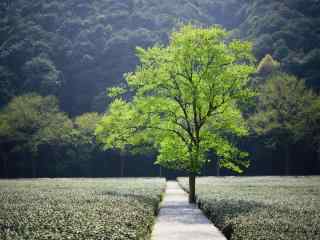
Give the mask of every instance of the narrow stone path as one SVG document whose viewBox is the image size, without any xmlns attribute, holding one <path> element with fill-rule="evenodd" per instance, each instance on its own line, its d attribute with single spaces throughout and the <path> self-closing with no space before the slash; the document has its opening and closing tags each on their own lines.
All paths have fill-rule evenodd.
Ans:
<svg viewBox="0 0 320 240">
<path fill-rule="evenodd" d="M 180 187 L 176 181 L 168 181 L 166 191 L 157 220 L 152 233 L 152 240 L 227 240 L 222 234 L 205 216 L 194 204 L 188 204 L 188 196 Z"/>
</svg>

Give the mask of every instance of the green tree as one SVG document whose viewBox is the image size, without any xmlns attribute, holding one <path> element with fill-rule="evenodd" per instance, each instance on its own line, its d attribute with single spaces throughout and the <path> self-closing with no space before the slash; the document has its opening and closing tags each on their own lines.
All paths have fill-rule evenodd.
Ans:
<svg viewBox="0 0 320 240">
<path fill-rule="evenodd" d="M 65 149 L 71 148 L 75 141 L 77 133 L 75 132 L 73 122 L 65 113 L 57 111 L 58 112 L 52 112 L 48 114 L 48 118 L 33 136 L 33 140 L 31 143 L 33 148 L 31 150 L 35 162 L 40 146 L 46 146 L 50 151 L 50 153 L 45 153 L 51 155 L 53 159 L 52 164 L 53 168 L 52 169 L 55 177 L 61 176 L 61 168 L 65 167 L 65 162 L 63 162 L 65 155 Z"/>
<path fill-rule="evenodd" d="M 13 85 L 12 83 L 14 82 L 15 76 L 9 69 L 3 66 L 0 66 L 0 107 L 3 107 L 9 100 L 14 94 L 15 90 L 12 85 Z"/>
<path fill-rule="evenodd" d="M 45 144 L 52 146 L 57 146 L 72 141 L 72 121 L 67 116 L 67 115 L 59 111 L 57 100 L 54 96 L 43 97 L 35 94 L 27 94 L 13 98 L 9 103 L 0 113 L 0 135 L 2 144 L 9 141 L 14 146 L 13 150 L 31 154 L 31 162 L 32 176 L 37 177 L 37 169 L 36 154 L 37 156 L 39 146 Z"/>
<path fill-rule="evenodd" d="M 170 44 L 166 47 L 158 45 L 148 49 L 137 48 L 140 63 L 135 72 L 126 75 L 126 81 L 129 87 L 134 93 L 133 101 L 127 102 L 118 98 L 110 105 L 109 112 L 103 117 L 96 130 L 98 138 L 106 148 L 114 148 L 123 149 L 127 146 L 142 145 L 153 145 L 159 152 L 156 163 L 166 167 L 184 170 L 189 173 L 190 192 L 189 197 L 189 202 L 195 202 L 195 177 L 207 161 L 207 151 L 213 151 L 222 158 L 219 164 L 236 172 L 242 172 L 241 167 L 247 165 L 248 161 L 241 161 L 248 155 L 240 151 L 228 138 L 233 135 L 242 136 L 248 133 L 237 102 L 247 100 L 253 94 L 247 86 L 249 75 L 256 71 L 252 64 L 254 59 L 251 53 L 251 43 L 234 40 L 227 44 L 224 40 L 228 34 L 220 27 L 204 28 L 197 28 L 188 24 L 172 34 Z M 111 89 L 111 95 L 122 94 L 126 90 L 119 88 Z"/>
<path fill-rule="evenodd" d="M 95 139 L 95 134 L 94 134 L 96 127 L 97 124 L 101 118 L 99 114 L 95 112 L 91 112 L 93 113 L 86 113 L 75 118 L 74 123 L 75 123 L 75 127 L 78 131 L 79 130 L 80 135 L 83 139 L 82 142 L 85 143 L 91 144 L 94 143 Z"/>
<path fill-rule="evenodd" d="M 254 75 L 251 79 L 251 87 L 254 89 L 258 89 L 261 85 L 265 83 L 268 78 L 273 75 L 277 74 L 280 70 L 280 63 L 273 59 L 271 55 L 267 54 L 266 56 L 261 59 L 257 67 L 256 73 Z M 252 109 L 245 106 L 245 109 L 249 111 L 251 114 L 252 110 Z M 253 105 L 252 107 L 255 107 L 254 103 L 256 102 L 252 101 Z"/>
<path fill-rule="evenodd" d="M 279 69 L 280 64 L 276 61 L 273 59 L 271 55 L 267 54 L 260 62 L 257 68 L 257 72 L 259 75 L 266 76 L 273 73 Z"/>
<path fill-rule="evenodd" d="M 93 176 L 93 166 L 92 162 L 99 148 L 97 144 L 96 145 L 95 130 L 98 122 L 100 121 L 101 117 L 98 113 L 93 112 L 91 113 L 86 113 L 75 118 L 74 121 L 74 128 L 76 134 L 73 143 L 75 153 L 77 162 L 77 165 L 80 165 L 83 171 L 86 176 Z"/>
<path fill-rule="evenodd" d="M 25 88 L 31 91 L 38 91 L 44 94 L 55 94 L 61 86 L 61 80 L 59 75 L 59 71 L 56 69 L 54 65 L 49 59 L 42 56 L 38 56 L 29 61 L 26 62 L 23 68 L 24 76 L 26 80 L 25 84 Z"/>
<path fill-rule="evenodd" d="M 303 109 L 303 116 L 304 116 L 299 123 L 298 127 L 304 131 L 304 137 L 312 148 L 312 149 L 316 151 L 317 155 L 318 165 L 318 169 L 316 170 L 320 170 L 320 97 L 318 96 L 313 95 L 313 100 L 311 101 L 309 106 Z"/>
<path fill-rule="evenodd" d="M 313 132 L 316 125 L 312 124 L 316 121 L 317 109 L 319 109 L 317 97 L 312 91 L 305 86 L 305 82 L 296 78 L 297 77 L 281 73 L 273 75 L 260 87 L 256 111 L 252 116 L 250 120 L 252 126 L 255 132 L 259 135 L 265 135 L 269 137 L 271 145 L 276 147 L 283 148 L 285 155 L 285 174 L 290 175 L 290 150 L 293 144 L 304 137 L 305 137 L 308 132 Z"/>
</svg>

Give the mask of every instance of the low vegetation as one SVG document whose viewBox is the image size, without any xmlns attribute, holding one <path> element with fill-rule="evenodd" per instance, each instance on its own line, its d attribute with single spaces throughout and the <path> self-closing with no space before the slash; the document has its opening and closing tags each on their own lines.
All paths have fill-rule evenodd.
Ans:
<svg viewBox="0 0 320 240">
<path fill-rule="evenodd" d="M 215 108 L 217 102 L 221 100 L 220 94 L 227 89 L 226 83 L 243 72 L 229 68 L 235 63 L 247 63 L 243 48 L 233 40 L 248 41 L 252 43 L 252 55 L 261 63 L 251 80 L 258 96 L 250 103 L 240 101 L 241 111 L 246 111 L 245 117 L 255 114 L 253 138 L 233 139 L 232 144 L 251 154 L 252 164 L 249 174 L 318 174 L 320 169 L 313 167 L 320 159 L 319 100 L 315 101 L 306 108 L 302 105 L 307 100 L 290 80 L 295 79 L 314 91 L 314 99 L 319 98 L 320 84 L 320 35 L 319 0 L 257 0 L 253 1 L 243 0 L 90 0 L 2 0 L 0 4 L 0 178 L 29 177 L 93 177 L 116 176 L 115 172 L 131 176 L 136 174 L 126 163 L 119 169 L 114 151 L 102 152 L 92 131 L 103 112 L 112 107 L 113 98 L 105 91 L 115 86 L 128 86 L 127 81 L 140 73 L 135 85 L 147 94 L 156 89 L 158 94 L 163 92 L 162 80 L 166 78 L 169 69 L 171 78 L 179 79 L 180 86 L 187 86 L 186 75 L 193 76 L 195 96 L 202 99 L 194 109 L 198 112 L 206 110 L 202 103 L 210 96 L 214 102 L 211 108 L 218 112 L 225 119 L 226 113 Z M 198 27 L 211 27 L 217 24 L 228 32 L 223 42 L 232 44 L 210 44 L 216 42 L 206 34 L 195 34 L 197 41 L 186 48 L 159 54 L 157 49 L 167 49 L 172 41 L 171 33 L 190 23 Z M 145 156 L 136 161 L 144 175 L 154 176 L 157 169 L 144 162 Z M 215 132 L 222 122 L 226 127 L 227 121 L 220 121 L 214 127 L 215 134 L 219 134 L 219 147 L 229 142 L 225 140 L 222 145 L 221 135 L 224 131 Z M 182 74 L 182 66 L 193 62 L 192 74 Z M 155 73 L 147 86 L 139 86 L 140 77 L 148 78 L 151 73 Z M 135 48 L 149 49 L 143 58 L 136 54 Z M 177 119 L 182 128 L 188 128 L 178 111 Z M 208 61 L 206 49 L 215 55 L 217 61 Z M 216 80 L 209 92 L 204 90 L 204 85 Z M 132 92 L 123 95 L 125 102 L 131 101 Z M 134 159 L 133 155 L 123 152 L 123 159 Z M 168 57 L 181 50 L 173 59 L 168 66 Z M 189 101 L 179 102 L 188 104 L 185 109 L 192 105 Z M 190 55 L 197 61 L 187 61 Z M 223 57 L 232 55 L 239 50 L 238 56 Z M 154 59 L 158 68 L 152 69 Z M 279 81 L 269 81 L 271 71 L 272 78 Z M 234 104 L 229 110 L 240 107 Z M 229 88 L 238 98 L 242 97 Z M 204 125 L 198 119 L 196 125 Z M 230 84 L 233 89 L 239 84 Z M 183 88 L 183 97 L 188 95 Z M 147 66 L 149 75 L 144 74 Z M 132 76 L 124 74 L 134 72 Z M 269 162 L 269 153 L 273 160 Z M 203 79 L 198 83 L 198 76 Z M 300 165 L 302 157 L 305 161 Z M 183 39 L 188 40 L 187 34 Z M 271 107 L 263 108 L 266 104 Z M 266 126 L 259 126 L 266 122 Z"/>
<path fill-rule="evenodd" d="M 39 180 L 24 180 L 0 181 L 0 239 L 32 239 L 36 240 L 52 239 L 103 240 L 120 240 L 143 239 L 148 238 L 165 184 L 164 179 L 66 179 L 43 179 Z"/>
<path fill-rule="evenodd" d="M 243 178 L 232 177 L 216 178 L 214 177 L 206 178 L 199 178 L 197 182 L 197 202 L 201 208 L 212 221 L 228 238 L 233 240 L 248 239 L 262 239 L 266 240 L 270 239 L 291 239 L 300 240 L 304 239 L 313 240 L 320 239 L 320 177 L 241 177 Z M 179 183 L 188 191 L 187 178 L 179 178 Z"/>
</svg>

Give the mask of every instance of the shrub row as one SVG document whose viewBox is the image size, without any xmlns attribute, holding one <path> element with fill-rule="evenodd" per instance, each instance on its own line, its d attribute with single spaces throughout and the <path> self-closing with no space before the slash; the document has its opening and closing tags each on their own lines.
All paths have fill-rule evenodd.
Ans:
<svg viewBox="0 0 320 240">
<path fill-rule="evenodd" d="M 225 177 L 221 178 L 209 177 L 197 179 L 196 192 L 198 205 L 210 219 L 225 235 L 228 239 L 237 240 L 275 240 L 316 240 L 320 239 L 320 177 Z M 186 190 L 188 190 L 187 178 L 179 178 L 178 180 L 181 186 Z"/>
<path fill-rule="evenodd" d="M 158 207 L 165 184 L 165 179 L 58 179 L 54 180 L 43 179 L 39 180 L 26 180 L 0 181 L 0 239 L 10 240 L 25 239 L 42 240 L 46 239 L 103 240 L 131 240 L 148 238 L 153 224 L 155 213 Z"/>
</svg>

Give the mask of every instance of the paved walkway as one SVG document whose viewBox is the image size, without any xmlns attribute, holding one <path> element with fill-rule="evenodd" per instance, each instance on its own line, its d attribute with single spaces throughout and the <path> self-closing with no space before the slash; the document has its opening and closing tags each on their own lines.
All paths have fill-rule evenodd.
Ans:
<svg viewBox="0 0 320 240">
<path fill-rule="evenodd" d="M 167 184 L 166 193 L 164 197 L 158 217 L 152 233 L 152 240 L 227 240 L 222 234 L 204 215 L 194 204 L 188 204 L 188 196 L 179 186 L 176 181 L 169 181 Z"/>
</svg>

